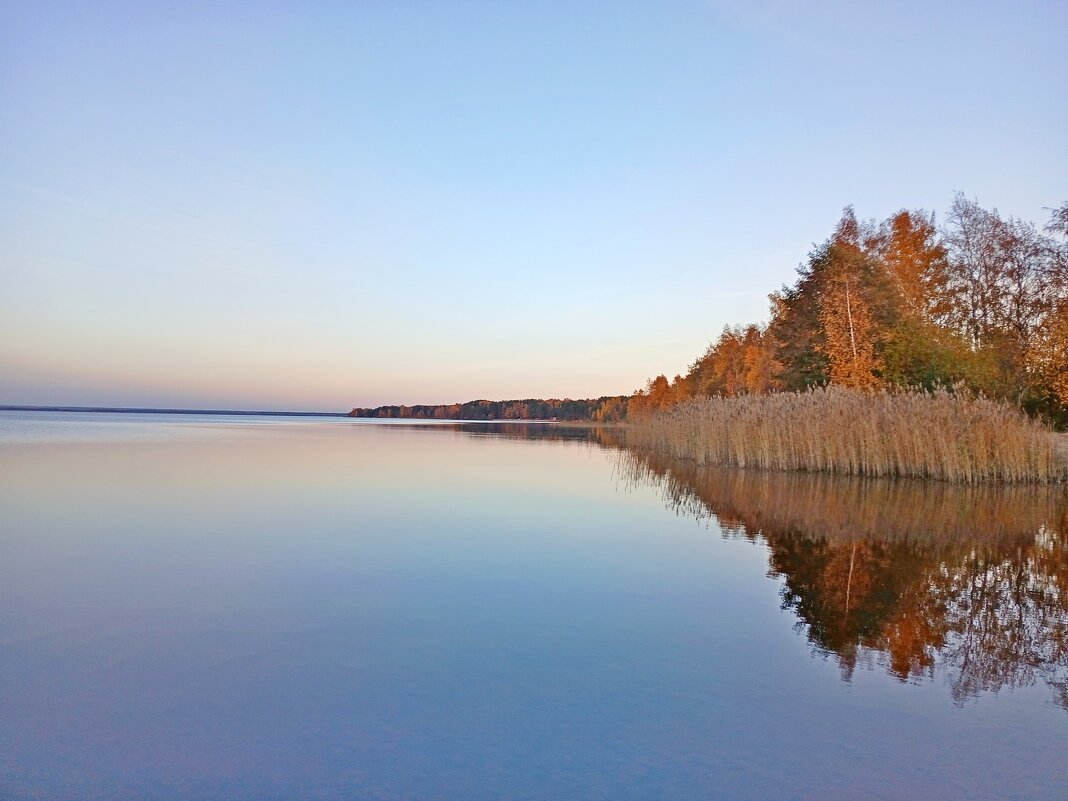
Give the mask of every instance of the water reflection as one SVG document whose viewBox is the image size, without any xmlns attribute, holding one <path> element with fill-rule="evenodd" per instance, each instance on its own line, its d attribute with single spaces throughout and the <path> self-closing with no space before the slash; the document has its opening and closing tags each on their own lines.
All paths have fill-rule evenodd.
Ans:
<svg viewBox="0 0 1068 801">
<path fill-rule="evenodd" d="M 439 431 L 449 431 L 464 437 L 491 437 L 499 439 L 556 441 L 597 443 L 611 447 L 623 447 L 623 430 L 621 426 L 603 425 L 566 424 L 534 421 L 487 422 L 439 421 L 430 420 L 414 422 L 401 421 L 384 423 L 392 429 L 425 430 L 432 428 Z M 378 418 L 371 421 L 361 421 L 360 425 L 382 426 L 384 422 Z"/>
<path fill-rule="evenodd" d="M 905 484 L 820 481 L 797 475 L 699 471 L 627 454 L 622 429 L 518 424 L 367 424 L 349 419 L 291 422 L 170 419 L 150 427 L 82 415 L 45 425 L 40 436 L 14 430 L 0 454 L 0 798 L 142 799 L 374 798 L 851 799 L 1053 799 L 1068 785 L 1064 746 L 1068 715 L 1048 701 L 1051 691 L 1064 695 L 1064 518 L 1055 495 L 904 490 Z M 666 512 L 656 490 L 620 493 L 619 458 L 629 481 L 654 483 L 679 511 L 724 522 L 728 537 Z M 1037 686 L 954 708 L 934 675 L 946 669 L 960 700 L 1007 685 Z M 806 635 L 829 659 L 810 659 Z M 839 662 L 853 683 L 838 681 Z"/>
<path fill-rule="evenodd" d="M 1057 705 L 1068 710 L 1068 501 L 1061 488 L 996 488 L 736 470 L 668 462 L 658 456 L 632 451 L 621 454 L 620 471 L 626 483 L 659 486 L 669 507 L 683 515 L 718 521 L 726 536 L 765 542 L 769 550 L 769 575 L 782 579 L 782 607 L 793 612 L 813 648 L 836 659 L 844 679 L 850 680 L 858 665 L 880 668 L 902 681 L 922 681 L 944 675 L 957 705 L 982 694 L 1044 682 Z"/>
<path fill-rule="evenodd" d="M 769 575 L 781 579 L 782 608 L 797 615 L 798 625 L 816 651 L 834 658 L 848 682 L 858 666 L 879 668 L 902 681 L 920 682 L 944 676 L 956 705 L 1003 689 L 1045 683 L 1055 704 L 1068 711 L 1068 494 L 1063 488 L 1016 486 L 958 486 L 942 483 L 743 470 L 677 462 L 627 446 L 624 428 L 520 423 L 472 423 L 450 427 L 459 437 L 490 436 L 514 439 L 583 442 L 621 451 L 618 473 L 625 485 L 656 485 L 676 514 L 717 523 L 727 537 L 763 542 L 769 548 Z"/>
</svg>

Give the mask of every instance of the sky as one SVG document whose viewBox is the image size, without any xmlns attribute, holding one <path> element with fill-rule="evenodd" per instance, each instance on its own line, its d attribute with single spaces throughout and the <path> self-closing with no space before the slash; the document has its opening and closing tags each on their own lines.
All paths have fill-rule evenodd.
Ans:
<svg viewBox="0 0 1068 801">
<path fill-rule="evenodd" d="M 956 191 L 1040 225 L 1068 196 L 1068 3 L 1060 2 L 633 2 L 352 2 L 16 3 L 0 0 L 0 404 L 103 405 L 341 410 L 378 404 L 628 394 L 657 374 L 683 372 L 726 325 L 768 319 L 768 293 L 791 281 L 810 249 L 829 235 L 847 203 L 863 218 L 883 218 L 902 208 L 948 209 Z"/>
</svg>

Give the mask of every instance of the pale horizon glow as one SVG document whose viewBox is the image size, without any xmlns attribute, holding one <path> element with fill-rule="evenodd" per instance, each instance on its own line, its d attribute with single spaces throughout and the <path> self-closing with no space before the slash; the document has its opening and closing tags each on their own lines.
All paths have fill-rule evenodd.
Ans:
<svg viewBox="0 0 1068 801">
<path fill-rule="evenodd" d="M 767 320 L 767 294 L 789 281 L 813 244 L 827 237 L 847 203 L 863 218 L 886 216 L 903 207 L 946 211 L 956 191 L 1038 224 L 1068 196 L 1064 133 L 1068 128 L 1068 5 L 1053 2 L 977 3 L 796 4 L 773 0 L 742 4 L 694 0 L 674 3 L 181 4 L 13 2 L 0 6 L 0 404 L 202 407 L 345 411 L 353 406 L 627 394 L 658 373 L 682 373 L 725 325 Z"/>
</svg>

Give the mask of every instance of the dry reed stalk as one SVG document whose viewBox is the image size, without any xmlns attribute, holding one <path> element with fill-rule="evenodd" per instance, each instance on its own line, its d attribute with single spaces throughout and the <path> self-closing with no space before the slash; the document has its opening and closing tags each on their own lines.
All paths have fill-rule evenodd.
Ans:
<svg viewBox="0 0 1068 801">
<path fill-rule="evenodd" d="M 1047 428 L 1006 403 L 944 391 L 860 391 L 831 386 L 798 393 L 700 398 L 631 422 L 627 442 L 674 458 L 694 460 L 698 463 L 781 470 L 804 470 L 868 476 L 904 476 L 967 483 L 1046 483 L 1064 479 L 1064 469 L 1058 465 L 1054 434 Z"/>
</svg>

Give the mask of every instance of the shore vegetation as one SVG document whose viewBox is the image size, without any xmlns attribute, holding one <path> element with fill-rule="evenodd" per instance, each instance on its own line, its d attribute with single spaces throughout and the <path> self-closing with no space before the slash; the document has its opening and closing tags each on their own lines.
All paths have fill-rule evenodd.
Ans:
<svg viewBox="0 0 1068 801">
<path fill-rule="evenodd" d="M 531 399 L 498 401 L 476 400 L 463 403 L 428 405 L 390 405 L 371 408 L 354 408 L 348 414 L 353 417 L 487 421 L 492 420 L 508 421 L 514 420 L 618 422 L 625 418 L 628 400 L 627 396 L 606 396 L 594 399 Z"/>
<path fill-rule="evenodd" d="M 925 210 L 901 210 L 882 222 L 859 220 L 848 206 L 830 237 L 812 250 L 793 284 L 772 293 L 769 322 L 726 328 L 684 375 L 654 377 L 630 398 L 627 415 L 632 418 L 663 411 L 694 398 L 798 391 L 830 384 L 857 390 L 896 388 L 959 388 L 1016 406 L 1059 427 L 1068 429 L 1068 202 L 1053 210 L 1044 228 L 982 207 L 963 195 L 957 195 L 942 225 Z"/>
<path fill-rule="evenodd" d="M 772 294 L 769 323 L 726 328 L 684 375 L 655 377 L 630 397 L 627 407 L 633 441 L 659 452 L 701 463 L 872 476 L 907 476 L 961 482 L 1047 482 L 1064 478 L 1063 448 L 1050 429 L 1068 427 L 1068 203 L 1052 210 L 1045 228 L 980 207 L 978 202 L 958 194 L 943 225 L 930 212 L 901 210 L 882 222 L 859 220 L 848 206 L 830 237 L 812 250 L 793 283 Z"/>
<path fill-rule="evenodd" d="M 627 429 L 628 443 L 669 458 L 688 460 L 704 465 L 726 465 L 766 469 L 819 471 L 858 476 L 903 476 L 974 484 L 988 482 L 1050 482 L 1062 478 L 1063 469 L 1058 463 L 1055 437 L 1047 426 L 1007 403 L 950 391 L 860 390 L 831 385 L 803 391 L 695 398 L 659 413 L 636 418 Z"/>
</svg>

